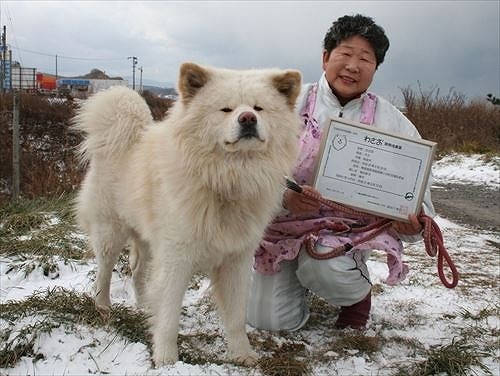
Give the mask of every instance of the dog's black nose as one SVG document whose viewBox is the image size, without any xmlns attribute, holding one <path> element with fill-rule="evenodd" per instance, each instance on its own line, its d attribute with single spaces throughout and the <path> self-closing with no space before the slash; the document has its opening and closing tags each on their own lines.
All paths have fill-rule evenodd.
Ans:
<svg viewBox="0 0 500 376">
<path fill-rule="evenodd" d="M 246 126 L 254 127 L 257 123 L 257 119 L 254 113 L 248 111 L 240 114 L 238 118 L 238 123 L 243 127 L 248 127 Z"/>
<path fill-rule="evenodd" d="M 257 119 L 254 113 L 248 111 L 241 113 L 238 117 L 238 122 L 240 126 L 240 137 L 247 138 L 257 137 L 257 131 L 256 127 L 257 123 Z"/>
</svg>

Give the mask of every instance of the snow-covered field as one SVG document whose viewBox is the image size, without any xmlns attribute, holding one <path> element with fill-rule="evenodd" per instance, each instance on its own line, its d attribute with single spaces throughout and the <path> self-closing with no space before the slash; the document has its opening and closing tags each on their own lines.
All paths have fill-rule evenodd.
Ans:
<svg viewBox="0 0 500 376">
<path fill-rule="evenodd" d="M 460 273 L 460 280 L 456 289 L 447 289 L 440 283 L 436 270 L 436 259 L 427 255 L 421 242 L 408 246 L 405 259 L 411 269 L 407 279 L 397 286 L 387 286 L 384 282 L 387 272 L 384 254 L 375 253 L 369 263 L 374 288 L 372 315 L 367 329 L 363 334 L 350 330 L 339 331 L 332 329 L 338 310 L 311 296 L 312 314 L 310 322 L 297 333 L 272 333 L 248 328 L 251 342 L 265 359 L 258 367 L 251 369 L 225 362 L 225 343 L 219 320 L 209 296 L 209 281 L 200 276 L 193 282 L 185 297 L 181 323 L 181 355 L 191 363 L 179 361 L 174 365 L 157 369 L 152 368 L 148 344 L 127 339 L 106 326 L 95 327 L 80 321 L 37 332 L 32 339 L 33 353 L 0 370 L 1 375 L 75 375 L 98 374 L 129 375 L 299 375 L 307 372 L 314 375 L 411 375 L 415 366 L 449 349 L 458 351 L 458 357 L 476 356 L 465 369 L 456 369 L 454 375 L 500 375 L 499 314 L 500 234 L 464 227 L 438 215 L 436 220 L 444 234 L 445 244 Z M 36 264 L 33 270 L 17 267 L 30 261 L 13 255 L 0 257 L 0 300 L 2 311 L 8 302 L 25 300 L 38 291 L 53 291 L 57 286 L 78 293 L 90 293 L 97 266 L 92 258 L 75 260 L 52 257 L 53 267 L 48 270 Z M 498 191 L 500 186 L 499 158 L 485 164 L 478 156 L 453 155 L 439 160 L 433 166 L 434 182 L 477 183 Z M 22 333 L 29 338 L 29 328 L 48 320 L 44 310 L 11 320 L 0 318 L 2 343 L 10 342 Z M 112 284 L 112 300 L 133 309 L 134 297 L 130 276 L 117 267 Z M 273 359 L 282 358 L 282 368 L 270 366 Z M 58 223 L 55 215 L 47 225 Z M 75 240 L 84 235 L 75 233 Z"/>
</svg>

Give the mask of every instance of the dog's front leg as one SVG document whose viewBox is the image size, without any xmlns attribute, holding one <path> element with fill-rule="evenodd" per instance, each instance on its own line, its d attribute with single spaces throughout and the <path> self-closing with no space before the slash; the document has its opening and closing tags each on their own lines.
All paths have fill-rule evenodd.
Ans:
<svg viewBox="0 0 500 376">
<path fill-rule="evenodd" d="M 179 327 L 179 323 L 183 297 L 192 274 L 192 266 L 185 262 L 168 261 L 158 264 L 155 260 L 150 278 L 153 287 L 147 292 L 146 297 L 147 306 L 151 313 L 151 317 L 150 321 L 153 340 L 153 360 L 156 367 L 175 363 L 178 359 L 177 339 Z"/>
<path fill-rule="evenodd" d="M 211 277 L 215 296 L 218 308 L 223 321 L 228 341 L 229 355 L 232 360 L 249 366 L 255 364 L 258 360 L 258 355 L 252 350 L 245 330 L 248 289 L 251 267 L 252 253 L 228 256 L 223 262 L 213 273 Z"/>
</svg>

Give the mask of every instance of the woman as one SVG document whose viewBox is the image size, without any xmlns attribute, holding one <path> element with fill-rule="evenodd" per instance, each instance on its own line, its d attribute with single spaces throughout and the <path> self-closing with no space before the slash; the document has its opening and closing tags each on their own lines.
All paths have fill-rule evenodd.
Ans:
<svg viewBox="0 0 500 376">
<path fill-rule="evenodd" d="M 247 316 L 249 324 L 257 328 L 273 330 L 297 330 L 306 323 L 309 313 L 305 298 L 305 290 L 310 290 L 330 303 L 341 308 L 336 324 L 337 328 L 365 328 L 371 307 L 371 284 L 366 263 L 372 249 L 387 251 L 389 270 L 388 284 L 394 284 L 405 278 L 409 268 L 401 261 L 403 247 L 401 240 L 412 242 L 421 239 L 421 227 L 415 215 L 409 216 L 409 222 L 395 222 L 392 228 L 370 240 L 353 247 L 344 255 L 325 260 L 311 258 L 305 248 L 305 241 L 314 231 L 316 252 L 324 253 L 336 247 L 359 239 L 359 234 L 347 232 L 339 234 L 335 231 L 335 227 L 368 225 L 376 221 L 375 217 L 368 215 L 354 217 L 319 204 L 317 200 L 287 188 L 283 195 L 283 211 L 268 228 L 255 257 Z M 318 153 L 322 130 L 333 116 L 364 123 L 388 131 L 413 138 L 420 137 L 414 125 L 398 110 L 383 98 L 367 92 L 378 66 L 383 62 L 389 43 L 384 30 L 368 17 L 360 15 L 340 17 L 325 34 L 322 60 L 324 71 L 318 83 L 305 85 L 297 106 L 304 121 L 304 127 L 300 140 L 300 154 L 294 175 L 295 179 L 310 196 L 321 197 L 312 186 L 314 163 Z M 434 216 L 434 211 L 427 186 L 422 209 L 426 215 Z"/>
</svg>

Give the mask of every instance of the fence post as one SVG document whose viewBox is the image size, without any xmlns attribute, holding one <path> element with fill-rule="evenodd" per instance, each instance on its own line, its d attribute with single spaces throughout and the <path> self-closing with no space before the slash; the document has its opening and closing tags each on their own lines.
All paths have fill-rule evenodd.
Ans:
<svg viewBox="0 0 500 376">
<path fill-rule="evenodd" d="M 13 92 L 13 112 L 12 135 L 12 166 L 13 170 L 12 175 L 12 188 L 11 192 L 13 200 L 18 200 L 20 193 L 20 132 L 19 117 L 20 95 L 20 90 L 14 89 Z"/>
</svg>

